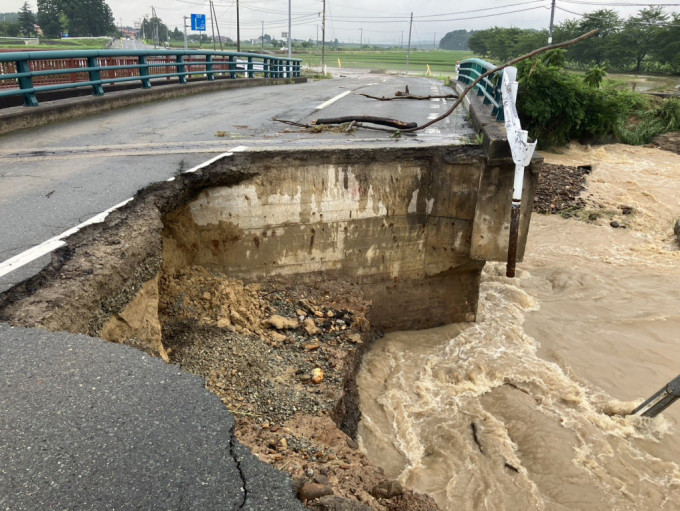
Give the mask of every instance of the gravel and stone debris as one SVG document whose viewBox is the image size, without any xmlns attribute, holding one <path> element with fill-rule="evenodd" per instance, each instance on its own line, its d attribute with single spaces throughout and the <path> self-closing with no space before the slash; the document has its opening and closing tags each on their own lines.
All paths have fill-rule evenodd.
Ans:
<svg viewBox="0 0 680 511">
<path fill-rule="evenodd" d="M 371 328 L 365 316 L 370 306 L 356 286 L 341 282 L 326 282 L 310 285 L 270 282 L 266 284 L 248 284 L 204 267 L 188 267 L 171 274 L 162 274 L 159 283 L 159 311 L 163 332 L 163 344 L 172 363 L 177 363 L 185 370 L 205 378 L 207 388 L 218 396 L 236 418 L 236 437 L 260 459 L 289 474 L 294 482 L 296 495 L 311 510 L 438 510 L 433 498 L 403 488 L 385 476 L 382 470 L 368 462 L 353 438 L 359 417 L 355 374 L 364 351 L 381 333 Z"/>
</svg>

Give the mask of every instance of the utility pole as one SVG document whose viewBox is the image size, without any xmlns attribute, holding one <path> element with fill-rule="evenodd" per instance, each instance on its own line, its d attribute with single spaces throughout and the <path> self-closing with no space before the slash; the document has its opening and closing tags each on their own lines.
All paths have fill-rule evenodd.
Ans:
<svg viewBox="0 0 680 511">
<path fill-rule="evenodd" d="M 552 45 L 553 28 L 555 9 L 555 5 L 556 1 L 552 0 L 551 12 L 549 30 L 548 41 L 548 45 Z"/>
<path fill-rule="evenodd" d="M 404 32 L 402 29 L 401 34 L 401 39 L 400 48 L 403 48 Z"/>
<path fill-rule="evenodd" d="M 436 31 L 433 38 L 433 50 L 436 50 Z"/>
<path fill-rule="evenodd" d="M 183 17 L 184 23 L 184 49 L 186 50 L 188 49 L 187 32 L 187 21 L 188 17 L 186 15 Z"/>
<path fill-rule="evenodd" d="M 363 40 L 363 28 L 359 28 L 360 32 L 360 47 L 362 46 Z"/>
<path fill-rule="evenodd" d="M 220 42 L 220 48 L 222 52 L 223 50 L 223 46 L 219 29 L 218 22 L 215 9 L 214 4 L 211 0 L 212 12 L 213 15 L 215 19 L 215 26 L 217 29 L 218 34 L 218 38 Z"/>
<path fill-rule="evenodd" d="M 407 56 L 406 67 L 406 75 L 408 75 L 409 67 L 410 54 L 411 42 L 412 24 L 413 20 L 413 12 L 411 12 L 410 19 L 409 31 L 408 40 Z"/>
<path fill-rule="evenodd" d="M 240 15 L 239 0 L 236 0 L 236 10 L 237 32 L 237 52 L 241 52 L 240 37 Z"/>
<path fill-rule="evenodd" d="M 263 53 L 264 39 L 264 21 L 262 21 L 261 38 L 261 53 Z"/>
<path fill-rule="evenodd" d="M 210 0 L 210 11 L 211 27 L 212 31 L 213 49 L 215 52 L 216 48 L 215 38 L 214 25 L 214 18 L 212 8 L 212 0 Z"/>
<path fill-rule="evenodd" d="M 326 4 L 326 0 L 323 0 L 323 6 L 322 29 L 322 53 L 321 62 L 322 72 L 325 76 L 326 73 L 325 60 L 325 39 L 326 17 L 326 10 L 325 8 Z"/>
<path fill-rule="evenodd" d="M 292 57 L 292 48 L 291 27 L 291 0 L 288 0 L 288 54 L 288 58 L 291 59 Z"/>
</svg>

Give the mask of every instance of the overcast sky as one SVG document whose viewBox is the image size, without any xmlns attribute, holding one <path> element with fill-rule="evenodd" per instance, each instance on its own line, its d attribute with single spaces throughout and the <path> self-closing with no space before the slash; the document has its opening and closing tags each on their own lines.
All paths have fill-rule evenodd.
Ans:
<svg viewBox="0 0 680 511">
<path fill-rule="evenodd" d="M 412 41 L 438 41 L 447 32 L 458 29 L 482 29 L 496 26 L 544 29 L 549 25 L 551 0 L 475 0 L 466 2 L 446 0 L 326 0 L 327 29 L 326 40 L 338 39 L 344 42 L 384 43 L 399 44 L 408 38 L 410 12 L 414 15 Z M 279 39 L 288 28 L 288 0 L 239 0 L 240 9 L 241 39 L 259 38 L 264 21 L 264 32 Z M 612 8 L 625 17 L 634 14 L 648 4 L 631 0 L 557 0 L 555 24 L 601 8 Z M 318 33 L 321 38 L 322 0 L 292 0 L 292 36 L 297 39 L 316 39 Z M 163 0 L 153 4 L 157 14 L 172 30 L 175 26 L 183 31 L 183 17 L 194 13 L 207 15 L 210 32 L 209 2 L 205 0 Z M 153 0 L 107 0 L 119 25 L 132 26 L 134 22 L 151 15 Z M 216 16 L 221 34 L 236 39 L 236 0 L 214 0 Z M 19 11 L 25 0 L 0 0 L 0 12 Z M 662 4 L 668 4 L 667 12 L 680 11 L 680 1 L 662 0 Z M 37 1 L 29 0 L 29 4 L 35 13 Z"/>
</svg>

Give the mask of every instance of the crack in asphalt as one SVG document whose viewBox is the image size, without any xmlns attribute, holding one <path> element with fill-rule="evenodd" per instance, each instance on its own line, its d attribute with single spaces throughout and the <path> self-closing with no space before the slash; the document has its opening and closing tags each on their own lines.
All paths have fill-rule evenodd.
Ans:
<svg viewBox="0 0 680 511">
<path fill-rule="evenodd" d="M 238 508 L 239 509 L 243 509 L 246 504 L 248 496 L 248 491 L 246 478 L 241 467 L 241 462 L 238 457 L 234 449 L 235 442 L 238 441 L 235 435 L 235 428 L 236 426 L 234 422 L 230 430 L 230 454 L 232 458 L 236 464 L 237 469 L 242 482 L 243 498 Z"/>
</svg>

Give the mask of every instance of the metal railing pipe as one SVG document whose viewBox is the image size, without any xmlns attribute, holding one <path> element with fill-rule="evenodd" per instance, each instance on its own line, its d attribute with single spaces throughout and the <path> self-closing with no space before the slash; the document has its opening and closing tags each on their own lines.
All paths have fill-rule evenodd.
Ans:
<svg viewBox="0 0 680 511">
<path fill-rule="evenodd" d="M 301 59 L 278 59 L 267 55 L 239 52 L 180 50 L 167 51 L 163 50 L 58 50 L 52 51 L 9 52 L 0 54 L 0 97 L 23 95 L 25 106 L 38 106 L 37 93 L 79 87 L 92 87 L 94 95 L 102 95 L 106 92 L 101 85 L 138 81 L 147 89 L 152 87 L 152 80 L 177 78 L 180 84 L 185 84 L 191 76 L 203 76 L 208 80 L 215 80 L 215 75 L 225 75 L 233 79 L 241 77 L 252 79 L 259 75 L 266 78 L 275 78 L 301 76 Z"/>
</svg>

